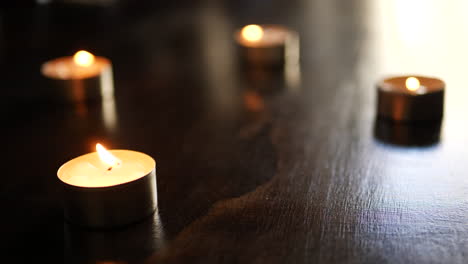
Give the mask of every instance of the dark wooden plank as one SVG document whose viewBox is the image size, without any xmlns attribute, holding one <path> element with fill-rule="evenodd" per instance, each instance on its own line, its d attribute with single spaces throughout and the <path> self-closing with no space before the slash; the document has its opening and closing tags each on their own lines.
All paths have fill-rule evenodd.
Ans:
<svg viewBox="0 0 468 264">
<path fill-rule="evenodd" d="M 468 252 L 468 181 L 465 174 L 467 159 L 465 143 L 468 139 L 463 65 L 468 57 L 463 50 L 468 41 L 464 36 L 462 4 L 446 5 L 429 0 L 423 7 L 380 1 L 296 1 L 260 1 L 192 2 L 167 5 L 146 3 L 141 6 L 124 2 L 110 8 L 98 8 L 55 5 L 30 9 L 2 11 L 0 56 L 5 103 L 0 109 L 5 152 L 2 156 L 3 177 L 0 187 L 2 258 L 18 263 L 36 261 L 83 263 L 108 261 L 134 263 L 464 263 Z M 157 161 L 159 211 L 154 217 L 124 229 L 105 232 L 83 230 L 64 223 L 60 203 L 60 190 L 55 174 L 58 166 L 69 159 L 90 151 L 97 140 L 112 147 L 138 150 L 152 155 Z M 425 146 L 396 146 L 374 137 L 375 82 L 384 75 L 405 72 L 438 75 L 447 81 L 446 116 L 442 124 L 440 142 Z M 38 71 L 40 63 L 51 57 L 72 53 L 79 47 L 113 59 L 116 93 L 114 104 L 69 107 L 46 104 L 39 91 L 47 88 Z M 302 49 L 300 75 L 294 69 L 286 80 L 281 73 L 247 75 L 237 65 L 236 51 L 231 39 L 233 30 L 245 23 L 282 23 L 300 32 Z M 417 10 L 414 20 L 409 19 L 411 10 Z M 422 128 L 423 138 L 430 132 Z"/>
</svg>

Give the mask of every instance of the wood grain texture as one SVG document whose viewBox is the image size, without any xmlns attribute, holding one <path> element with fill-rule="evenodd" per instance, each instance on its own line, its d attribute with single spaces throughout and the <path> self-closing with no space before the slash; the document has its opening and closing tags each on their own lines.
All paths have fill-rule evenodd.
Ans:
<svg viewBox="0 0 468 264">
<path fill-rule="evenodd" d="M 414 20 L 407 19 L 407 9 L 415 10 L 412 4 L 400 6 L 399 1 L 339 0 L 294 1 L 198 1 L 164 5 L 146 2 L 140 6 L 122 2 L 113 7 L 98 8 L 55 5 L 31 9 L 2 11 L 0 61 L 4 91 L 1 115 L 4 153 L 2 165 L 4 172 L 0 189 L 2 240 L 2 258 L 19 263 L 35 261 L 78 263 L 97 263 L 107 261 L 118 263 L 466 263 L 468 252 L 468 180 L 466 176 L 468 121 L 463 66 L 468 57 L 462 49 L 468 45 L 468 38 L 462 35 L 463 7 L 429 0 Z M 144 152 L 156 158 L 159 208 L 153 218 L 121 230 L 98 232 L 80 229 L 64 223 L 60 203 L 61 192 L 55 174 L 61 163 L 91 150 L 97 140 L 113 148 L 126 148 Z M 375 134 L 375 83 L 385 75 L 414 73 L 442 77 L 447 83 L 445 118 L 440 127 L 440 140 L 426 144 L 392 144 Z M 116 94 L 114 102 L 99 105 L 61 106 L 47 104 L 40 91 L 47 88 L 39 73 L 40 64 L 48 59 L 73 53 L 80 47 L 113 60 Z M 238 27 L 252 22 L 283 24 L 297 30 L 301 37 L 301 67 L 282 72 L 254 72 L 239 68 L 232 33 Z M 434 138 L 434 129 L 415 128 L 423 138 Z M 442 34 L 447 41 L 434 40 Z"/>
</svg>

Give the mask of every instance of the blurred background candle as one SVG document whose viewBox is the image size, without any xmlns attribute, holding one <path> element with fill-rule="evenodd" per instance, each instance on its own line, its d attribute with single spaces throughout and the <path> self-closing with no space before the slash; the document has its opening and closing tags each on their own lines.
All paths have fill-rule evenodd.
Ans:
<svg viewBox="0 0 468 264">
<path fill-rule="evenodd" d="M 403 76 L 385 79 L 377 84 L 378 95 L 378 117 L 385 118 L 395 121 L 401 121 L 405 122 L 414 121 L 440 121 L 443 116 L 445 83 L 441 79 L 419 76 Z"/>
<path fill-rule="evenodd" d="M 299 43 L 297 33 L 283 26 L 275 25 L 247 25 L 235 33 L 235 39 L 239 47 L 241 59 L 246 64 L 250 66 L 275 67 L 281 67 L 285 65 L 285 63 L 293 63 L 298 61 L 299 57 Z"/>
<path fill-rule="evenodd" d="M 60 167 L 57 174 L 64 187 L 64 208 L 65 218 L 72 223 L 83 226 L 103 228 L 122 226 L 139 220 L 153 213 L 157 208 L 157 195 L 156 184 L 155 161 L 149 156 L 143 153 L 127 150 L 115 150 L 107 151 L 101 144 L 96 145 L 97 152 L 86 154 L 69 161 Z"/>
<path fill-rule="evenodd" d="M 73 102 L 77 103 L 89 101 L 98 101 L 102 99 L 107 99 L 112 97 L 114 88 L 111 62 L 107 58 L 101 57 L 97 57 L 86 51 L 80 50 L 74 56 L 57 58 L 49 61 L 43 64 L 41 70 L 42 74 L 50 80 L 50 86 L 49 95 L 53 101 L 64 102 Z"/>
</svg>

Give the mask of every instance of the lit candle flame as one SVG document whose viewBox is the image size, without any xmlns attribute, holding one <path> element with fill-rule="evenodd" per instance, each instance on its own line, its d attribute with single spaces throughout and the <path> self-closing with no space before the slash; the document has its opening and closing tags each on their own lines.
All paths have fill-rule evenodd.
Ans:
<svg viewBox="0 0 468 264">
<path fill-rule="evenodd" d="M 95 60 L 95 59 L 94 55 L 86 51 L 82 50 L 79 50 L 81 51 L 76 52 L 73 58 L 74 62 L 78 65 L 83 67 L 87 67 L 93 64 Z"/>
<path fill-rule="evenodd" d="M 111 170 L 114 167 L 120 165 L 120 160 L 113 155 L 100 144 L 98 144 L 100 143 L 96 144 L 96 148 L 98 155 L 101 160 L 101 161 L 110 166 L 111 167 L 107 170 Z"/>
<path fill-rule="evenodd" d="M 264 33 L 262 27 L 261 27 L 258 25 L 248 25 L 243 28 L 241 33 L 243 38 L 249 41 L 255 42 L 260 40 L 261 39 L 262 39 Z"/>
<path fill-rule="evenodd" d="M 417 91 L 420 87 L 420 83 L 418 79 L 414 77 L 410 77 L 406 79 L 406 88 L 411 91 Z"/>
</svg>

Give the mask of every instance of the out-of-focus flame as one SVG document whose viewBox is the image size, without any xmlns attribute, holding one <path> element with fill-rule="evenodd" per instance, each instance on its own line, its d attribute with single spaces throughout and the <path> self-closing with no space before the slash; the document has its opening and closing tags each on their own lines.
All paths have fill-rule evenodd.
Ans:
<svg viewBox="0 0 468 264">
<path fill-rule="evenodd" d="M 82 50 L 79 51 L 74 54 L 73 59 L 75 63 L 76 64 L 83 67 L 87 67 L 93 64 L 95 60 L 95 59 L 94 55 L 86 51 Z"/>
<path fill-rule="evenodd" d="M 411 91 L 417 91 L 420 87 L 420 83 L 418 79 L 414 77 L 410 77 L 406 79 L 406 88 Z"/>
<path fill-rule="evenodd" d="M 110 168 L 114 167 L 120 164 L 121 163 L 120 160 L 113 155 L 108 151 L 100 144 L 98 144 L 100 143 L 96 144 L 96 149 L 101 161 L 110 166 Z"/>
<path fill-rule="evenodd" d="M 248 41 L 252 41 L 253 42 L 258 41 L 261 39 L 262 39 L 264 33 L 262 27 L 258 25 L 247 25 L 241 30 L 242 37 Z"/>
</svg>

